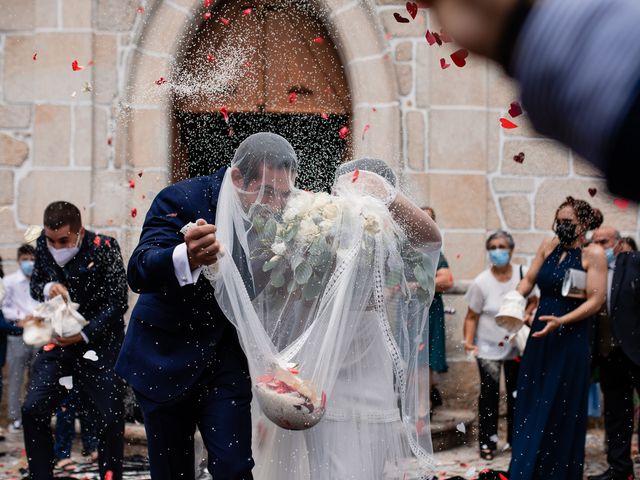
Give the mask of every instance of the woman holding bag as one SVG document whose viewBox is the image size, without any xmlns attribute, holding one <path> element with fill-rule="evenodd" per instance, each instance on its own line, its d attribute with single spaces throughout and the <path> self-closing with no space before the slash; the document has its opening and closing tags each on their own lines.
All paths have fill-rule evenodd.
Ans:
<svg viewBox="0 0 640 480">
<path fill-rule="evenodd" d="M 513 448 L 509 479 L 514 480 L 553 479 L 579 480 L 583 478 L 584 454 L 587 423 L 587 404 L 590 370 L 589 319 L 598 312 L 605 300 L 607 287 L 607 263 L 604 251 L 597 243 L 584 247 L 586 231 L 600 227 L 603 215 L 584 201 L 568 197 L 555 212 L 553 228 L 556 236 L 544 240 L 517 290 L 520 295 L 527 295 L 536 283 L 541 290 L 540 302 L 520 367 L 514 423 Z M 586 298 L 574 298 L 562 295 L 563 280 L 569 269 L 586 271 Z"/>
<path fill-rule="evenodd" d="M 515 405 L 514 391 L 515 391 L 519 365 L 516 359 L 519 353 L 515 346 L 509 341 L 510 332 L 497 324 L 495 318 L 505 295 L 516 288 L 526 272 L 525 267 L 512 265 L 511 260 L 515 244 L 511 235 L 507 232 L 499 230 L 489 236 L 486 242 L 486 247 L 491 266 L 476 277 L 470 286 L 465 297 L 469 307 L 464 324 L 464 345 L 467 352 L 476 356 L 481 381 L 479 401 L 479 433 L 480 457 L 486 460 L 492 460 L 497 446 L 497 439 L 499 407 L 500 372 L 504 368 L 507 391 L 507 402 L 508 444 L 512 441 L 513 416 Z M 529 318 L 537 305 L 537 297 L 533 291 L 527 303 L 526 311 Z"/>
</svg>

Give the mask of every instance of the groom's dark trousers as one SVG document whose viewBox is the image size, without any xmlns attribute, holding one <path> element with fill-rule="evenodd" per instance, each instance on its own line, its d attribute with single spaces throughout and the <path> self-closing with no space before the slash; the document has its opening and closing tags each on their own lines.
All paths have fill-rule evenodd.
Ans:
<svg viewBox="0 0 640 480">
<path fill-rule="evenodd" d="M 215 480 L 250 480 L 252 467 L 250 406 L 251 388 L 246 357 L 241 349 L 236 332 L 217 305 L 212 286 L 202 274 L 195 283 L 179 282 L 173 258 L 176 247 L 185 242 L 180 230 L 186 224 L 201 218 L 214 225 L 218 194 L 224 174 L 224 168 L 210 176 L 193 178 L 165 188 L 154 200 L 146 216 L 139 243 L 130 258 L 127 275 L 130 288 L 141 294 L 132 312 L 126 335 L 115 369 L 134 389 L 144 415 L 152 480 L 194 479 L 194 434 L 196 426 L 200 431 L 208 453 L 208 467 Z"/>
</svg>

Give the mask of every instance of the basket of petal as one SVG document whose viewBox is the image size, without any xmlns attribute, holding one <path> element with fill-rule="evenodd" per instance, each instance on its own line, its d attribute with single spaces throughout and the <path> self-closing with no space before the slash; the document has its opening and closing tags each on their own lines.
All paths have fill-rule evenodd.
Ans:
<svg viewBox="0 0 640 480">
<path fill-rule="evenodd" d="M 324 391 L 318 399 L 315 387 L 312 382 L 303 380 L 298 376 L 299 372 L 297 368 L 293 367 L 286 369 L 279 367 L 274 367 L 272 371 L 258 377 L 255 387 L 255 391 L 258 402 L 266 417 L 281 428 L 289 430 L 304 430 L 312 427 L 320 421 L 325 413 L 326 397 Z"/>
</svg>

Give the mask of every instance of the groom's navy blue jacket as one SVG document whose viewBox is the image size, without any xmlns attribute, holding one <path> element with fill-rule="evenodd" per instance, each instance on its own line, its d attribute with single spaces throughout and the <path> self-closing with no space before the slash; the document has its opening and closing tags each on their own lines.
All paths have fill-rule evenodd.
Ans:
<svg viewBox="0 0 640 480">
<path fill-rule="evenodd" d="M 175 247 L 185 241 L 180 229 L 186 224 L 201 218 L 214 225 L 218 194 L 226 169 L 222 169 L 210 176 L 192 178 L 168 187 L 161 191 L 154 200 L 146 216 L 139 242 L 129 261 L 127 275 L 129 284 L 133 291 L 141 294 L 133 310 L 124 342 L 115 369 L 138 393 L 156 402 L 166 402 L 178 396 L 195 383 L 213 356 L 218 342 L 226 331 L 224 342 L 238 342 L 235 330 L 218 307 L 211 284 L 202 274 L 196 284 L 180 287 L 175 274 L 172 256 Z"/>
</svg>

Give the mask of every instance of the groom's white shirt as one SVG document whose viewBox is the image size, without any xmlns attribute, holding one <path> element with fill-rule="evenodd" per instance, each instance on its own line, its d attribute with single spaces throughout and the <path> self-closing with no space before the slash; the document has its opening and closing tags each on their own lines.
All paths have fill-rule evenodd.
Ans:
<svg viewBox="0 0 640 480">
<path fill-rule="evenodd" d="M 203 267 L 201 265 L 192 271 L 189 265 L 186 243 L 183 242 L 174 248 L 172 255 L 172 259 L 174 267 L 174 272 L 180 286 L 183 286 L 196 283 L 199 277 Z"/>
</svg>

